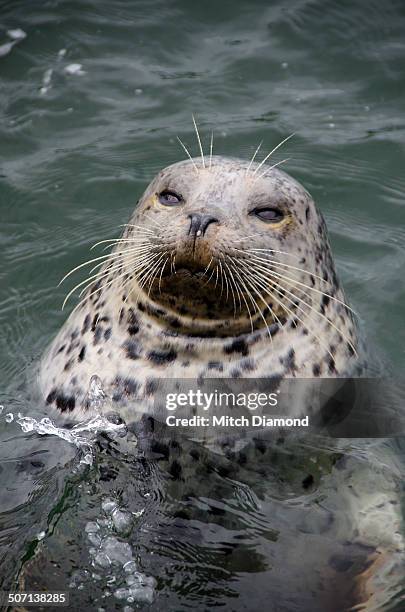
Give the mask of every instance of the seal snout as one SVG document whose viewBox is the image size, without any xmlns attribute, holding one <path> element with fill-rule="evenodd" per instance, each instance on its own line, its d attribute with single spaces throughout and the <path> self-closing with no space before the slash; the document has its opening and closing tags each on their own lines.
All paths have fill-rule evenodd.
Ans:
<svg viewBox="0 0 405 612">
<path fill-rule="evenodd" d="M 189 229 L 188 234 L 196 237 L 204 236 L 207 229 L 209 225 L 215 223 L 219 223 L 219 220 L 215 217 L 211 215 L 207 214 L 191 213 L 187 216 L 190 220 L 190 225 Z"/>
</svg>

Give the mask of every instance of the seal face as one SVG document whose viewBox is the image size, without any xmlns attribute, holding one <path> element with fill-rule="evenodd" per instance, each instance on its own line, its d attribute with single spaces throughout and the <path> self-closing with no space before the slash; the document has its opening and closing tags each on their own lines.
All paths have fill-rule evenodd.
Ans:
<svg viewBox="0 0 405 612">
<path fill-rule="evenodd" d="M 332 377 L 350 375 L 356 367 L 358 341 L 354 317 L 346 302 L 335 271 L 324 220 L 307 191 L 296 181 L 280 170 L 236 159 L 213 156 L 208 164 L 201 158 L 187 160 L 165 168 L 150 183 L 120 238 L 104 241 L 112 251 L 81 265 L 94 266 L 87 280 L 79 284 L 82 298 L 52 343 L 41 364 L 40 385 L 46 402 L 64 412 L 86 410 L 86 394 L 92 375 L 100 376 L 104 391 L 115 401 L 151 396 L 156 378 L 281 377 Z"/>
</svg>

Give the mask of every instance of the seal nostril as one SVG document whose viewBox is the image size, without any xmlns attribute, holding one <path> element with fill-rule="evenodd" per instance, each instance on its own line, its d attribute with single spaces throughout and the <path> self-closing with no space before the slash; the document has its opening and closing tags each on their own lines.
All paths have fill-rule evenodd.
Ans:
<svg viewBox="0 0 405 612">
<path fill-rule="evenodd" d="M 208 227 L 212 223 L 219 222 L 218 219 L 211 215 L 202 215 L 198 213 L 192 213 L 188 216 L 191 220 L 189 231 L 189 233 L 197 237 L 204 235 Z"/>
</svg>

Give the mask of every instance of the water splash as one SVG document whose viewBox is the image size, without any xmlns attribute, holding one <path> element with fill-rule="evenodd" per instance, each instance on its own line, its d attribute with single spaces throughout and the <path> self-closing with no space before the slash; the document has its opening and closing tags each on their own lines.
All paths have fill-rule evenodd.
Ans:
<svg viewBox="0 0 405 612">
<path fill-rule="evenodd" d="M 34 432 L 40 435 L 49 435 L 58 437 L 79 449 L 81 454 L 80 464 L 92 465 L 94 460 L 94 442 L 99 432 L 104 432 L 121 437 L 126 436 L 127 430 L 125 422 L 114 413 L 102 415 L 98 412 L 102 406 L 108 406 L 110 401 L 103 389 L 100 378 L 96 375 L 91 377 L 85 400 L 85 407 L 97 413 L 86 421 L 81 422 L 70 428 L 56 425 L 48 416 L 39 420 L 30 416 L 24 416 L 19 412 L 16 419 L 12 412 L 7 413 L 4 418 L 7 424 L 14 422 L 19 425 L 24 433 Z M 0 405 L 0 416 L 4 407 Z"/>
<path fill-rule="evenodd" d="M 25 433 L 34 432 L 40 435 L 54 435 L 77 447 L 81 451 L 82 455 L 79 463 L 92 465 L 94 458 L 94 450 L 93 443 L 97 435 L 100 431 L 121 435 L 126 434 L 126 427 L 125 423 L 116 424 L 111 422 L 108 417 L 97 415 L 89 420 L 79 424 L 70 429 L 56 426 L 49 417 L 45 417 L 40 420 L 28 416 L 24 416 L 19 413 L 16 422 Z"/>
<path fill-rule="evenodd" d="M 152 604 L 155 596 L 156 579 L 140 572 L 130 544 L 122 538 L 128 535 L 135 525 L 136 520 L 142 516 L 144 508 L 137 512 L 132 512 L 120 506 L 117 500 L 107 497 L 101 501 L 102 515 L 94 521 L 88 521 L 85 527 L 85 532 L 90 545 L 89 552 L 93 569 L 92 574 L 87 570 L 78 570 L 72 577 L 70 587 L 84 588 L 86 583 L 91 579 L 99 581 L 104 579 L 107 586 L 111 588 L 107 595 L 112 595 L 119 600 L 124 600 L 128 603 L 141 602 Z"/>
</svg>

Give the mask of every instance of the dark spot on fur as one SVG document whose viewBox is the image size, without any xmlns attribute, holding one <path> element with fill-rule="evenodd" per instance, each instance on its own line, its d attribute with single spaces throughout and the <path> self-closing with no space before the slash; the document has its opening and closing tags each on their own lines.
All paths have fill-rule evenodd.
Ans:
<svg viewBox="0 0 405 612">
<path fill-rule="evenodd" d="M 306 208 L 305 214 L 307 222 L 308 221 L 310 216 L 310 209 L 308 205 Z"/>
<path fill-rule="evenodd" d="M 314 376 L 318 377 L 319 376 L 320 376 L 321 369 L 319 364 L 314 364 L 312 369 L 313 371 Z"/>
<path fill-rule="evenodd" d="M 148 359 L 156 365 L 164 365 L 172 362 L 177 358 L 177 353 L 172 349 L 168 349 L 166 350 L 160 350 L 150 351 L 148 354 Z"/>
<path fill-rule="evenodd" d="M 145 393 L 148 397 L 149 396 L 153 395 L 157 390 L 159 385 L 158 386 L 158 382 L 153 379 L 147 379 L 146 383 L 145 384 Z"/>
<path fill-rule="evenodd" d="M 92 323 L 91 327 L 91 331 L 93 332 L 95 331 L 99 316 L 99 313 L 97 312 L 94 317 Z"/>
<path fill-rule="evenodd" d="M 126 396 L 130 396 L 135 395 L 139 387 L 139 383 L 134 379 L 128 377 L 124 378 L 117 376 L 113 382 L 114 386 Z"/>
<path fill-rule="evenodd" d="M 128 340 L 123 343 L 123 347 L 126 352 L 126 356 L 130 359 L 137 360 L 140 356 L 140 351 L 139 346 L 137 342 L 133 340 Z"/>
<path fill-rule="evenodd" d="M 56 397 L 56 404 L 57 408 L 61 410 L 61 412 L 67 412 L 65 411 L 71 412 L 75 407 L 75 398 L 72 396 L 66 396 L 61 393 L 59 393 Z"/>
<path fill-rule="evenodd" d="M 67 362 L 66 363 L 64 367 L 64 371 L 68 371 L 71 367 L 73 364 L 73 359 L 71 359 Z"/>
<path fill-rule="evenodd" d="M 111 328 L 107 328 L 104 332 L 104 338 L 106 341 L 110 338 L 112 333 L 112 329 Z"/>
<path fill-rule="evenodd" d="M 231 378 L 240 378 L 241 374 L 240 370 L 236 368 L 235 368 L 230 372 Z"/>
<path fill-rule="evenodd" d="M 57 390 L 55 389 L 53 389 L 48 395 L 46 399 L 46 403 L 48 404 L 52 404 L 55 400 L 57 395 Z"/>
<path fill-rule="evenodd" d="M 329 356 L 328 363 L 328 368 L 330 373 L 335 373 L 336 371 L 335 361 L 334 358 Z"/>
<path fill-rule="evenodd" d="M 87 331 L 88 331 L 90 327 L 90 323 L 91 319 L 89 314 L 87 314 L 84 320 L 81 332 L 83 336 Z"/>
<path fill-rule="evenodd" d="M 241 353 L 243 356 L 247 356 L 249 353 L 249 349 L 245 341 L 241 339 L 236 339 L 229 345 L 224 348 L 224 352 L 227 354 L 237 353 Z"/>
<path fill-rule="evenodd" d="M 97 325 L 94 331 L 94 335 L 93 344 L 96 345 L 99 343 L 102 335 L 103 331 L 102 327 L 99 325 Z"/>
<path fill-rule="evenodd" d="M 255 365 L 253 359 L 248 358 L 246 359 L 241 360 L 240 365 L 240 366 L 242 370 L 247 372 L 255 370 Z"/>
<path fill-rule="evenodd" d="M 208 370 L 217 370 L 221 372 L 223 372 L 223 366 L 222 362 L 218 361 L 210 361 L 207 366 L 208 368 Z"/>
<path fill-rule="evenodd" d="M 295 352 L 293 348 L 291 348 L 288 353 L 285 359 L 285 366 L 289 369 L 287 370 L 293 371 L 297 369 L 297 367 L 295 361 Z"/>
<path fill-rule="evenodd" d="M 320 309 L 322 314 L 325 314 L 325 309 L 328 305 L 330 301 L 330 297 L 326 295 L 322 296 L 321 307 Z"/>
<path fill-rule="evenodd" d="M 347 348 L 350 356 L 353 356 L 355 352 L 351 344 L 349 343 L 347 343 Z"/>
<path fill-rule="evenodd" d="M 78 356 L 78 360 L 79 362 L 83 361 L 85 355 L 86 349 L 86 348 L 87 347 L 83 346 Z"/>
</svg>

